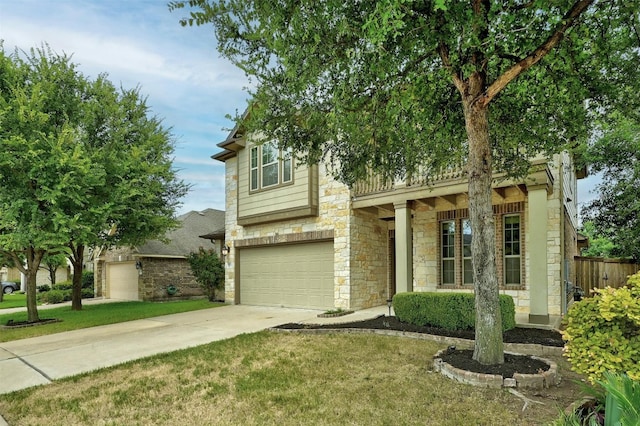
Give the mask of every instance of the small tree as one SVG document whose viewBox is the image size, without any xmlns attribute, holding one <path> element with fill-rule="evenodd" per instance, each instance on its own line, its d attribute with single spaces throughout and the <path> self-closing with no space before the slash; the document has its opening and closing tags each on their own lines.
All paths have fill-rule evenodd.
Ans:
<svg viewBox="0 0 640 426">
<path fill-rule="evenodd" d="M 223 263 L 213 249 L 206 250 L 200 246 L 198 253 L 193 252 L 189 255 L 188 260 L 196 280 L 205 291 L 208 297 L 209 301 L 215 301 L 215 294 L 216 290 L 222 289 L 224 285 L 224 267 Z"/>
</svg>

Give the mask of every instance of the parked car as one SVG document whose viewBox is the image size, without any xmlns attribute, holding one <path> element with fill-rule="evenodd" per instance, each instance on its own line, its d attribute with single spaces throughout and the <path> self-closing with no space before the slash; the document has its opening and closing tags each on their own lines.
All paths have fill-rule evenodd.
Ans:
<svg viewBox="0 0 640 426">
<path fill-rule="evenodd" d="M 5 294 L 10 294 L 16 291 L 20 290 L 20 285 L 13 282 L 6 281 L 2 281 L 2 292 Z"/>
</svg>

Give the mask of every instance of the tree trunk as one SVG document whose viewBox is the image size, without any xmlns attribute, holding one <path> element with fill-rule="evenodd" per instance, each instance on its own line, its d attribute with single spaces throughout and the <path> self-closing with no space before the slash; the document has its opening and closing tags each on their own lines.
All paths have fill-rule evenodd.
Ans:
<svg viewBox="0 0 640 426">
<path fill-rule="evenodd" d="M 26 251 L 26 257 L 27 265 L 26 269 L 22 268 L 26 278 L 27 309 L 29 322 L 39 322 L 39 314 L 37 308 L 37 272 L 45 252 L 42 250 L 37 250 L 30 246 Z"/>
<path fill-rule="evenodd" d="M 473 278 L 475 290 L 475 306 L 476 310 L 474 360 L 486 365 L 500 364 L 504 363 L 502 324 L 499 303 L 499 289 L 497 277 L 495 231 L 492 204 L 492 155 L 489 134 L 487 106 L 468 97 L 463 99 L 465 122 L 469 145 L 468 169 L 469 187 L 469 213 L 472 231 L 472 242 L 471 247 L 473 263 Z"/>
<path fill-rule="evenodd" d="M 83 259 L 84 245 L 80 244 L 74 247 L 72 243 L 70 246 L 73 254 L 70 258 L 73 267 L 72 290 L 72 310 L 77 311 L 82 310 L 82 283 Z"/>
</svg>

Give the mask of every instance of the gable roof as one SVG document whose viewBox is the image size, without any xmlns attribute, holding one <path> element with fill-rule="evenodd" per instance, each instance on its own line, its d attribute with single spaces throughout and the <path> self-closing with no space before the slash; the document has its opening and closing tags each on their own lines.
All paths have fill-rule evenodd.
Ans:
<svg viewBox="0 0 640 426">
<path fill-rule="evenodd" d="M 200 237 L 202 235 L 214 233 L 218 234 L 222 228 L 222 235 L 224 235 L 225 212 L 213 209 L 208 209 L 201 211 L 191 211 L 177 218 L 182 223 L 179 227 L 167 233 L 166 238 L 170 241 L 167 243 L 157 240 L 150 240 L 133 250 L 137 256 L 160 257 L 186 257 L 192 252 L 196 252 L 200 247 L 209 248 L 214 248 L 212 243 Z"/>
<path fill-rule="evenodd" d="M 240 124 L 248 117 L 250 106 L 243 113 L 240 121 L 235 126 L 224 141 L 217 144 L 218 147 L 222 149 L 222 151 L 211 156 L 212 159 L 224 162 L 228 159 L 236 156 L 237 152 L 245 146 L 244 134 L 244 130 Z"/>
</svg>

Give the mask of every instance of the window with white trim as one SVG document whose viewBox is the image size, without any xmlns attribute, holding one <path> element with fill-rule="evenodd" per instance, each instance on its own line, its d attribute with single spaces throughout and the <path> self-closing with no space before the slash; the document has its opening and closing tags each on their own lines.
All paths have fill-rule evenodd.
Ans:
<svg viewBox="0 0 640 426">
<path fill-rule="evenodd" d="M 455 221 L 445 221 L 441 223 L 441 285 L 455 285 Z"/>
<path fill-rule="evenodd" d="M 473 277 L 472 258 L 471 249 L 472 235 L 471 224 L 469 219 L 462 219 L 462 250 L 463 266 L 462 270 L 463 280 L 462 280 L 464 285 L 473 285 Z"/>
<path fill-rule="evenodd" d="M 439 286 L 473 286 L 473 261 L 471 249 L 473 238 L 470 220 L 467 216 L 468 211 L 462 211 L 462 213 L 442 212 L 444 217 L 439 220 Z M 495 222 L 499 224 L 496 236 L 496 252 L 499 262 L 498 278 L 501 285 L 510 286 L 520 286 L 523 282 L 523 271 L 522 267 L 523 251 L 522 240 L 523 236 L 522 227 L 522 217 L 520 213 L 495 213 Z"/>
<path fill-rule="evenodd" d="M 249 178 L 251 191 L 265 189 L 292 182 L 293 178 L 293 164 L 292 155 L 290 150 L 279 150 L 274 140 L 260 145 L 251 146 L 249 163 L 250 176 Z"/>
<path fill-rule="evenodd" d="M 505 285 L 517 285 L 521 283 L 521 258 L 520 235 L 520 215 L 508 215 L 503 217 L 503 234 L 504 275 L 504 281 Z"/>
</svg>

